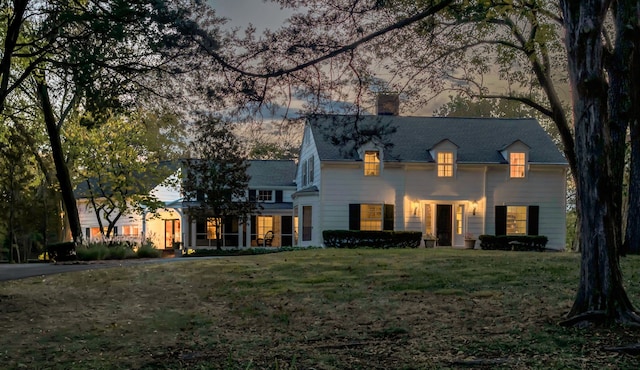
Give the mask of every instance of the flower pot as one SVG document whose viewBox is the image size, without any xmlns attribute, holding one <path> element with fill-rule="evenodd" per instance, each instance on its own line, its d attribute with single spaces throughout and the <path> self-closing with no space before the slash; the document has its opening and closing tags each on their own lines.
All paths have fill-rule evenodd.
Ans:
<svg viewBox="0 0 640 370">
<path fill-rule="evenodd" d="M 467 239 L 463 242 L 465 243 L 465 249 L 473 249 L 475 248 L 475 244 L 476 240 L 474 239 Z"/>
<path fill-rule="evenodd" d="M 435 239 L 424 239 L 425 247 L 426 248 L 434 248 L 435 246 Z"/>
</svg>

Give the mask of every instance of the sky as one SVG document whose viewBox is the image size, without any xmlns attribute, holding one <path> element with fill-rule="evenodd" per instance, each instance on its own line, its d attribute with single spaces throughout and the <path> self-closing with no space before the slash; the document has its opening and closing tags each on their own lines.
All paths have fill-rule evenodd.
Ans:
<svg viewBox="0 0 640 370">
<path fill-rule="evenodd" d="M 279 5 L 261 0 L 209 0 L 218 15 L 229 19 L 228 25 L 234 27 L 246 27 L 250 22 L 260 30 L 266 28 L 275 29 L 282 25 L 288 14 L 285 10 L 281 10 Z"/>
</svg>

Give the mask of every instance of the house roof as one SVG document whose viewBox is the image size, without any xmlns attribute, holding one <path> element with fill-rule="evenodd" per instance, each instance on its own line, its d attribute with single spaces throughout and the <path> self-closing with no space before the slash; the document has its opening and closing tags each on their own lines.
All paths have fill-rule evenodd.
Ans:
<svg viewBox="0 0 640 370">
<path fill-rule="evenodd" d="M 308 122 L 311 127 L 320 160 L 329 161 L 348 161 L 359 160 L 358 147 L 370 141 L 384 143 L 384 162 L 435 162 L 429 151 L 445 139 L 458 145 L 457 156 L 457 163 L 506 163 L 499 151 L 518 140 L 530 147 L 529 162 L 567 165 L 566 160 L 549 136 L 535 119 L 473 118 L 443 117 L 369 116 L 335 115 L 319 115 L 309 117 Z M 359 137 L 354 132 L 366 133 Z"/>
<path fill-rule="evenodd" d="M 151 173 L 152 172 L 146 173 L 134 172 L 127 175 L 131 178 L 136 178 L 140 180 L 133 183 L 132 185 L 132 189 L 128 189 L 130 194 L 147 194 L 167 179 L 167 177 L 175 173 L 179 167 L 179 163 L 175 161 L 162 161 L 155 165 L 159 171 L 154 173 L 160 173 L 167 176 L 158 176 Z M 75 187 L 74 192 L 75 197 L 79 199 L 90 197 L 89 188 L 87 181 L 82 181 Z M 113 190 L 110 183 L 104 184 L 104 190 L 106 194 L 111 195 Z M 90 178 L 89 181 L 93 189 L 97 189 L 98 185 L 98 178 Z M 147 180 L 143 181 L 146 176 Z"/>
<path fill-rule="evenodd" d="M 280 187 L 289 186 L 295 187 L 295 183 L 297 164 L 292 160 L 249 160 L 249 166 L 247 171 L 250 176 L 249 187 L 250 188 Z"/>
</svg>

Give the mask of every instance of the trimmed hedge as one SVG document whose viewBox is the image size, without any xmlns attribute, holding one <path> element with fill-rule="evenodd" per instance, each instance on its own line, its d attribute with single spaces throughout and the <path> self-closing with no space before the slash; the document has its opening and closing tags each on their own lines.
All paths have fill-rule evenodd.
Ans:
<svg viewBox="0 0 640 370">
<path fill-rule="evenodd" d="M 544 251 L 548 240 L 547 236 L 503 235 L 498 236 L 492 235 L 480 235 L 479 237 L 481 249 L 486 250 L 524 251 Z"/>
<path fill-rule="evenodd" d="M 345 230 L 323 230 L 323 239 L 326 247 L 335 248 L 357 248 L 361 247 L 378 248 L 416 248 L 420 245 L 422 234 L 421 232 L 405 231 L 367 231 Z"/>
</svg>

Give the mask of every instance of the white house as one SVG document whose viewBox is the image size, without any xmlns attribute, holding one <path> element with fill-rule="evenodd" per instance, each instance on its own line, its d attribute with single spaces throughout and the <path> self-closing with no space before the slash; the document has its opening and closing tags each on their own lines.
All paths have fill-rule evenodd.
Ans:
<svg viewBox="0 0 640 370">
<path fill-rule="evenodd" d="M 244 223 L 237 219 L 230 219 L 223 226 L 221 231 L 222 243 L 225 247 L 275 246 L 290 246 L 295 244 L 297 236 L 293 219 L 292 194 L 297 190 L 295 184 L 296 164 L 291 160 L 250 160 L 248 172 L 251 178 L 249 182 L 249 196 L 257 201 L 261 207 Z M 211 220 L 199 220 L 191 218 L 187 209 L 191 203 L 183 200 L 179 185 L 180 167 L 174 164 L 162 164 L 173 166 L 173 174 L 162 183 L 149 183 L 147 189 L 137 189 L 141 193 L 152 193 L 163 203 L 165 207 L 154 212 L 133 213 L 122 216 L 116 224 L 116 239 L 140 242 L 148 239 L 159 249 L 172 249 L 175 242 L 189 248 L 216 247 L 216 236 L 215 223 Z M 94 211 L 88 198 L 84 197 L 87 193 L 86 183 L 82 183 L 75 189 L 81 224 L 85 231 L 85 240 L 89 242 L 101 240 L 100 227 Z M 103 219 L 103 228 L 108 224 Z"/>
<path fill-rule="evenodd" d="M 164 207 L 152 213 L 145 210 L 140 214 L 133 212 L 122 215 L 115 224 L 114 239 L 125 240 L 137 243 L 141 243 L 148 239 L 159 249 L 171 249 L 174 242 L 181 242 L 182 238 L 181 224 L 184 216 L 182 210 L 182 200 L 179 185 L 180 168 L 175 163 L 164 162 L 158 165 L 163 167 L 165 173 L 170 173 L 171 175 L 159 182 L 147 182 L 145 188 L 141 188 L 131 191 L 137 194 L 152 194 L 163 203 Z M 88 187 L 86 182 L 82 182 L 76 187 L 75 192 L 81 226 L 83 227 L 85 242 L 96 242 L 102 240 L 102 234 L 100 230 L 100 226 L 93 207 L 90 201 Z M 102 218 L 102 226 L 105 230 L 108 225 L 106 220 Z M 105 191 L 109 191 L 109 185 L 105 185 Z M 98 205 L 103 199 L 97 198 Z M 142 176 L 137 173 L 130 176 Z M 91 178 L 91 182 L 96 180 Z"/>
<path fill-rule="evenodd" d="M 437 236 L 439 245 L 463 247 L 465 234 L 520 235 L 546 235 L 549 240 L 546 248 L 561 250 L 565 248 L 566 177 L 568 169 L 566 160 L 537 121 L 533 119 L 458 118 L 375 116 L 322 115 L 309 118 L 305 128 L 296 177 L 297 190 L 293 196 L 294 215 L 301 233 L 298 244 L 302 246 L 318 246 L 323 244 L 322 230 L 394 230 L 419 231 Z"/>
</svg>

